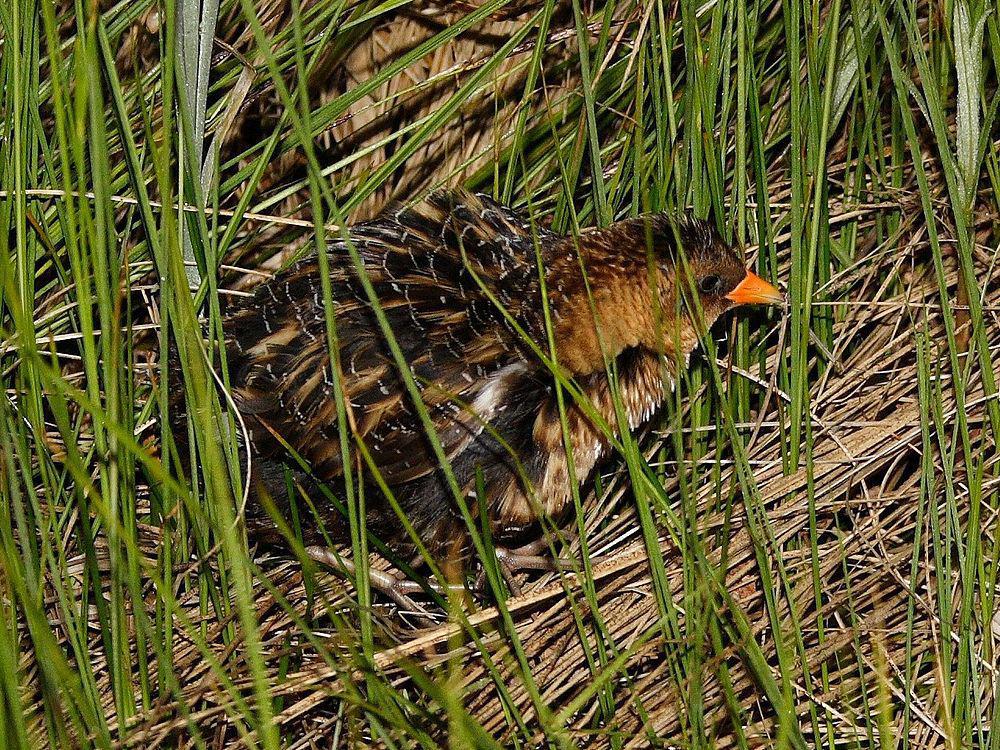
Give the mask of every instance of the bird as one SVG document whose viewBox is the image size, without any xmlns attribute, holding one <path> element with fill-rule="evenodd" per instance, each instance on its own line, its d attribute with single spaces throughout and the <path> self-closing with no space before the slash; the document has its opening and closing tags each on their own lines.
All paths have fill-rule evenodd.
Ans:
<svg viewBox="0 0 1000 750">
<path fill-rule="evenodd" d="M 726 242 L 713 223 L 653 212 L 563 237 L 483 194 L 439 189 L 420 203 L 390 207 L 373 220 L 355 225 L 328 246 L 325 266 L 316 253 L 296 261 L 227 308 L 223 322 L 232 396 L 247 426 L 249 446 L 258 466 L 280 466 L 291 450 L 307 463 L 314 480 L 336 484 L 344 479 L 345 456 L 370 488 L 367 527 L 401 554 L 411 554 L 416 546 L 383 494 L 388 487 L 426 551 L 466 567 L 474 552 L 459 501 L 477 518 L 480 502 L 498 549 L 518 550 L 518 543 L 538 532 L 542 519 L 564 520 L 572 506 L 573 482 L 582 483 L 612 451 L 621 429 L 636 430 L 658 411 L 703 334 L 727 310 L 750 303 L 782 304 L 782 293 L 747 268 L 741 249 Z M 337 388 L 341 390 L 347 426 L 338 425 Z M 564 386 L 566 442 L 557 391 Z M 454 484 L 439 459 L 446 456 Z M 616 381 L 623 413 L 616 411 Z M 504 564 L 517 564 L 513 552 Z"/>
</svg>

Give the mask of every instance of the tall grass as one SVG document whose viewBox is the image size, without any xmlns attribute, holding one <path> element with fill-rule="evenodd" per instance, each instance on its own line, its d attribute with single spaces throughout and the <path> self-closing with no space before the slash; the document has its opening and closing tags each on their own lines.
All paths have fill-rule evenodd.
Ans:
<svg viewBox="0 0 1000 750">
<path fill-rule="evenodd" d="M 145 747 L 476 746 L 1000 748 L 996 644 L 1000 636 L 997 469 L 997 220 L 1000 24 L 984 0 L 945 3 L 737 0 L 698 3 L 487 0 L 465 3 L 222 0 L 214 3 L 15 0 L 0 5 L 0 237 L 0 355 L 5 397 L 0 402 L 1 747 Z M 653 429 L 618 440 L 618 457 L 575 496 L 578 571 L 527 578 L 516 596 L 488 563 L 488 602 L 426 597 L 433 624 L 387 605 L 369 584 L 366 484 L 353 477 L 343 501 L 352 531 L 343 551 L 359 563 L 351 585 L 311 564 L 298 541 L 313 497 L 289 521 L 290 552 L 256 548 L 243 531 L 247 476 L 238 448 L 242 427 L 226 396 L 220 318 L 225 300 L 305 251 L 329 258 L 348 224 L 436 187 L 461 183 L 494 195 L 562 233 L 666 209 L 711 218 L 789 293 L 787 311 L 748 314 L 719 325 L 705 341 Z M 561 404 L 573 403 L 574 384 L 560 382 Z M 335 352 L 336 319 L 328 303 L 328 337 Z M 494 543 L 485 535 L 477 548 L 489 560 Z M 553 355 L 552 341 L 535 343 L 542 358 Z M 171 416 L 180 387 L 187 410 Z"/>
</svg>

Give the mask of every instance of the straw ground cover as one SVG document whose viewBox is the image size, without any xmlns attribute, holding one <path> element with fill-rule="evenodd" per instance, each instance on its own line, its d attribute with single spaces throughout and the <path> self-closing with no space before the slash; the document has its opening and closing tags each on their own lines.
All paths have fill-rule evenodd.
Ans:
<svg viewBox="0 0 1000 750">
<path fill-rule="evenodd" d="M 969 0 L 948 3 L 732 0 L 705 3 L 224 1 L 219 4 L 18 0 L 0 5 L 0 235 L 9 239 L 0 261 L 0 355 L 5 397 L 0 403 L 0 528 L 2 747 L 216 747 L 463 746 L 997 748 L 998 525 L 996 353 L 1000 350 L 996 118 L 1000 33 L 994 7 Z M 355 587 L 283 550 L 257 546 L 242 533 L 245 469 L 237 448 L 241 427 L 226 401 L 218 319 L 225 302 L 300 253 L 326 248 L 342 226 L 444 184 L 484 190 L 567 233 L 647 210 L 671 209 L 711 217 L 789 292 L 787 310 L 742 316 L 713 329 L 662 415 L 584 487 L 569 549 L 580 565 L 577 573 L 521 576 L 521 591 L 450 609 L 428 599 L 431 621 L 400 610 L 369 589 L 363 563 Z M 167 346 L 173 347 L 187 411 L 176 415 L 165 372 Z M 345 551 L 364 561 L 367 541 L 355 522 Z"/>
</svg>

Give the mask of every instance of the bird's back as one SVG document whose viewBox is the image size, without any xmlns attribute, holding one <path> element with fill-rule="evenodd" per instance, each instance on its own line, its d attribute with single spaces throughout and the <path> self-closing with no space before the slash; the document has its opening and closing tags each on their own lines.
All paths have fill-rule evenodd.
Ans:
<svg viewBox="0 0 1000 750">
<path fill-rule="evenodd" d="M 509 400 L 508 388 L 517 388 L 526 404 L 547 387 L 524 338 L 545 341 L 535 244 L 551 245 L 552 236 L 542 229 L 535 232 L 517 215 L 487 198 L 460 193 L 436 193 L 421 206 L 388 211 L 378 220 L 352 228 L 349 237 L 361 260 L 388 327 L 412 373 L 447 454 L 454 459 L 466 451 Z M 318 258 L 311 255 L 259 287 L 227 314 L 225 324 L 233 390 L 260 453 L 286 441 L 324 480 L 342 472 L 334 379 Z M 437 462 L 364 285 L 341 239 L 329 247 L 329 285 L 340 377 L 353 431 L 365 444 L 387 483 L 409 483 L 436 472 Z"/>
</svg>

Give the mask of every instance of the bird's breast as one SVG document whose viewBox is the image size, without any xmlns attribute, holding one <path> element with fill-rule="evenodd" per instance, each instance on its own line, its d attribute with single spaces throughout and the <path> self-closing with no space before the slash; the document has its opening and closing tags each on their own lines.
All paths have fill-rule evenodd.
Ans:
<svg viewBox="0 0 1000 750">
<path fill-rule="evenodd" d="M 660 407 L 668 391 L 673 388 L 674 378 L 666 361 L 653 352 L 636 349 L 621 355 L 617 385 L 603 372 L 590 375 L 580 383 L 583 398 L 579 403 L 567 398 L 565 420 L 561 417 L 553 388 L 546 396 L 533 418 L 530 441 L 524 455 L 520 457 L 528 482 L 518 482 L 512 476 L 494 497 L 501 526 L 522 527 L 537 521 L 540 513 L 554 517 L 562 516 L 572 497 L 573 484 L 584 482 L 600 461 L 608 455 L 615 438 L 619 436 L 621 424 L 617 404 L 621 405 L 625 424 L 630 431 L 648 421 Z M 572 462 L 567 458 L 563 424 L 572 447 Z"/>
</svg>

